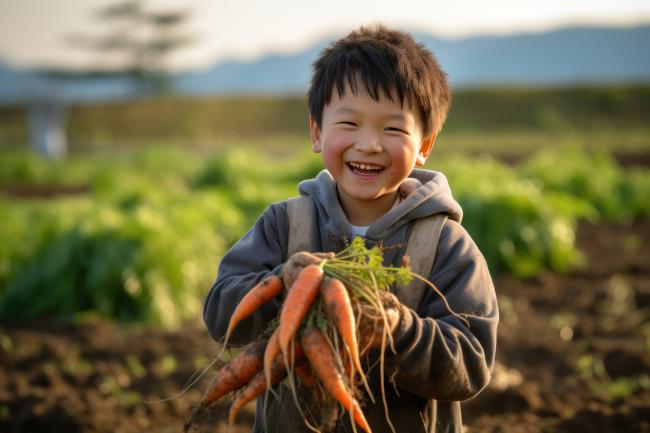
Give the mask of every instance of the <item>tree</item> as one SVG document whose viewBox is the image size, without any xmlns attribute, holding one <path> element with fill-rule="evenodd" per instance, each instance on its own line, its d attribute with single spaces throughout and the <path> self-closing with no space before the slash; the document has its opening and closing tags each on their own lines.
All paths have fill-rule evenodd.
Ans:
<svg viewBox="0 0 650 433">
<path fill-rule="evenodd" d="M 82 47 L 88 48 L 103 55 L 117 55 L 121 64 L 120 71 L 129 75 L 133 80 L 137 92 L 142 95 L 154 95 L 168 92 L 170 88 L 168 58 L 171 53 L 194 42 L 194 37 L 180 30 L 191 14 L 186 10 L 151 11 L 145 8 L 143 0 L 123 0 L 100 9 L 96 13 L 95 18 L 109 28 L 104 35 L 73 35 L 71 41 Z"/>
</svg>

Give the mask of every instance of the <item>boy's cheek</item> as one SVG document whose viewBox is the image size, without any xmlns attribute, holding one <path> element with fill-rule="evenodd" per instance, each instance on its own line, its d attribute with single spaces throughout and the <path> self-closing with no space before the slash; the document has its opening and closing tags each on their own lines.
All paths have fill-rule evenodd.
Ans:
<svg viewBox="0 0 650 433">
<path fill-rule="evenodd" d="M 403 173 L 409 174 L 415 166 L 417 158 L 417 154 L 409 151 L 410 152 L 400 152 L 392 155 L 392 165 L 394 169 L 399 171 Z"/>
<path fill-rule="evenodd" d="M 407 176 L 411 172 L 411 168 L 406 160 L 402 159 L 398 159 L 392 158 L 390 165 L 387 169 L 385 176 L 395 179 L 400 179 Z"/>
<path fill-rule="evenodd" d="M 342 163 L 339 156 L 331 154 L 333 153 L 324 152 L 322 155 L 324 164 L 330 173 L 335 177 L 341 173 L 343 169 Z"/>
</svg>

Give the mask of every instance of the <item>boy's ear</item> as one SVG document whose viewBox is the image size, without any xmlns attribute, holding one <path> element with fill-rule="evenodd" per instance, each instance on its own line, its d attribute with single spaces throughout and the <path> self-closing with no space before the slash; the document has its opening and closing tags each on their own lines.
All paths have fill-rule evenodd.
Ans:
<svg viewBox="0 0 650 433">
<path fill-rule="evenodd" d="M 312 150 L 316 153 L 321 153 L 321 129 L 320 127 L 312 115 L 310 115 L 309 118 L 310 133 L 312 144 Z"/>
<path fill-rule="evenodd" d="M 423 166 L 432 150 L 435 143 L 436 135 L 434 134 L 429 137 L 423 139 L 420 148 L 416 161 L 416 166 Z"/>
</svg>

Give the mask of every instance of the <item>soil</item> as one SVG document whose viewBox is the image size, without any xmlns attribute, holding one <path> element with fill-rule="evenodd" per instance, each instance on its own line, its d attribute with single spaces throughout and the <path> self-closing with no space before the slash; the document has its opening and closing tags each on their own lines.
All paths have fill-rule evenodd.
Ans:
<svg viewBox="0 0 650 433">
<path fill-rule="evenodd" d="M 585 255 L 584 267 L 564 275 L 548 272 L 526 282 L 505 275 L 495 278 L 501 313 L 498 353 L 492 382 L 477 397 L 463 404 L 464 423 L 468 432 L 650 432 L 650 220 L 624 226 L 604 224 L 580 226 L 577 240 Z M 189 324 L 174 332 L 140 326 L 119 326 L 95 319 L 82 324 L 71 325 L 50 321 L 26 324 L 4 324 L 0 330 L 0 431 L 6 433 L 28 432 L 81 433 L 181 432 L 184 421 L 201 396 L 213 370 L 181 396 L 176 396 L 197 370 L 208 365 L 218 350 L 200 323 Z M 229 433 L 251 431 L 255 408 L 249 405 L 239 415 L 237 424 L 228 429 Z M 225 432 L 224 420 L 228 401 L 215 409 L 215 425 L 208 431 Z"/>
</svg>

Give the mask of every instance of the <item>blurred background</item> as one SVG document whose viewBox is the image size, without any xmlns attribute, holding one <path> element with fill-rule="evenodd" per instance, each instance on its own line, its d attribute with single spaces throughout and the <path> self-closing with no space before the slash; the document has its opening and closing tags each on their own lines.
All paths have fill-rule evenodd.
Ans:
<svg viewBox="0 0 650 433">
<path fill-rule="evenodd" d="M 357 26 L 380 22 L 409 32 L 436 55 L 455 91 L 450 114 L 426 167 L 444 172 L 465 212 L 463 223 L 484 253 L 495 280 L 501 311 L 499 347 L 492 383 L 478 397 L 464 404 L 466 431 L 491 432 L 650 431 L 650 55 L 650 4 L 646 1 L 548 1 L 537 4 L 507 0 L 439 2 L 332 1 L 316 5 L 306 2 L 175 0 L 0 0 L 0 430 L 4 432 L 177 432 L 206 385 L 205 377 L 181 394 L 195 372 L 210 366 L 218 350 L 201 323 L 202 302 L 215 277 L 220 257 L 249 228 L 268 204 L 297 194 L 297 183 L 323 169 L 319 157 L 310 153 L 306 99 L 312 63 L 322 49 Z M 255 408 L 249 406 L 229 432 L 250 431 Z M 228 410 L 225 402 L 204 429 L 225 432 L 220 410 Z"/>
</svg>

